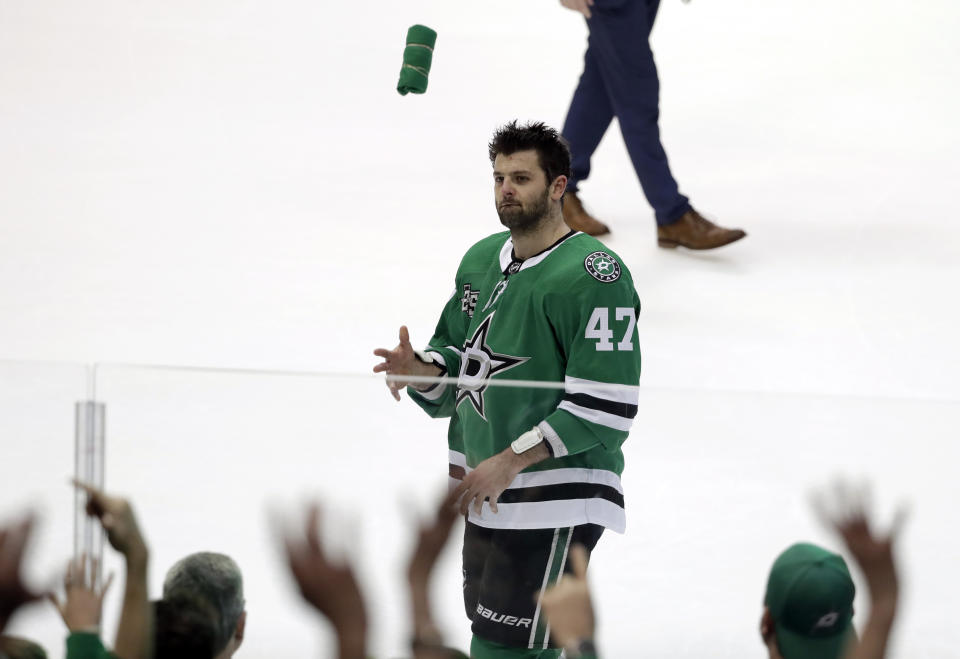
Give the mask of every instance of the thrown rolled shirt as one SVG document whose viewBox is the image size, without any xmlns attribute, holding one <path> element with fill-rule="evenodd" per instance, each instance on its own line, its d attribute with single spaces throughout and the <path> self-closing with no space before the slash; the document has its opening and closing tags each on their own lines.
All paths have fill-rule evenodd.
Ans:
<svg viewBox="0 0 960 659">
<path fill-rule="evenodd" d="M 403 62 L 396 90 L 402 95 L 409 93 L 423 94 L 426 90 L 428 83 L 428 77 L 432 62 L 432 57 L 437 35 L 435 31 L 428 27 L 419 24 L 411 26 L 408 30 L 403 57 Z"/>
</svg>

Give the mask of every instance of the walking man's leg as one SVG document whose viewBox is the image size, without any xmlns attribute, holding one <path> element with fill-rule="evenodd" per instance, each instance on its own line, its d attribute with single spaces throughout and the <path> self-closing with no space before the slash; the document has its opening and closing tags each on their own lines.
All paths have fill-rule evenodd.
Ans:
<svg viewBox="0 0 960 659">
<path fill-rule="evenodd" d="M 564 199 L 563 210 L 564 220 L 571 228 L 596 236 L 610 232 L 607 226 L 586 212 L 578 196 L 578 184 L 589 176 L 591 158 L 613 118 L 613 109 L 606 92 L 597 62 L 589 46 L 584 57 L 584 69 L 570 105 L 562 132 L 571 149 L 571 176 Z"/>
<path fill-rule="evenodd" d="M 670 170 L 666 154 L 660 141 L 659 126 L 659 80 L 652 52 L 647 38 L 652 28 L 651 16 L 655 16 L 655 4 L 651 6 L 643 0 L 633 0 L 612 11 L 604 11 L 602 3 L 598 2 L 592 17 L 588 22 L 590 30 L 590 47 L 595 51 L 602 77 L 610 96 L 610 102 L 618 119 L 627 149 L 647 200 L 653 208 L 658 224 L 670 224 L 690 208 L 688 199 L 682 195 Z"/>
<path fill-rule="evenodd" d="M 670 247 L 681 245 L 696 249 L 710 249 L 744 237 L 745 232 L 717 227 L 695 212 L 686 196 L 682 195 L 670 169 L 666 154 L 660 140 L 659 125 L 659 78 L 648 38 L 659 6 L 659 0 L 636 0 L 609 4 L 601 0 L 597 0 L 588 25 L 590 32 L 589 45 L 594 54 L 613 111 L 618 119 L 628 152 L 647 200 L 653 208 L 658 226 L 658 239 L 661 246 Z"/>
<path fill-rule="evenodd" d="M 592 49 L 588 47 L 584 57 L 584 69 L 572 99 L 562 131 L 563 137 L 568 141 L 571 151 L 571 176 L 567 187 L 568 191 L 577 192 L 579 183 L 588 177 L 590 170 L 590 162 L 593 154 L 610 124 L 614 115 L 601 75 L 600 70 Z"/>
</svg>

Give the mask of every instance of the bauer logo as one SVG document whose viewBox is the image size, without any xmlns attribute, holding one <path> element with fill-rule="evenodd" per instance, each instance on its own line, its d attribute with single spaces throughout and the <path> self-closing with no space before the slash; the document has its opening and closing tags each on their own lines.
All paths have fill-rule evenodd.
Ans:
<svg viewBox="0 0 960 659">
<path fill-rule="evenodd" d="M 600 251 L 592 253 L 586 257 L 584 264 L 586 269 L 589 274 L 599 281 L 609 283 L 619 279 L 621 272 L 620 266 L 616 259 L 606 252 Z"/>
<path fill-rule="evenodd" d="M 529 629 L 532 623 L 532 619 L 512 616 L 496 612 L 483 606 L 482 604 L 478 603 L 476 613 L 478 615 L 493 622 L 503 624 L 514 627 L 524 627 Z"/>
</svg>

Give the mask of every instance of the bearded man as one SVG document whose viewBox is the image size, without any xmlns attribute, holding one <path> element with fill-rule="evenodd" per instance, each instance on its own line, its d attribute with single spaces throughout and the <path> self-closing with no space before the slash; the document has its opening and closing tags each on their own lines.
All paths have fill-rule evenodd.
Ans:
<svg viewBox="0 0 960 659">
<path fill-rule="evenodd" d="M 396 400 L 405 385 L 411 398 L 432 417 L 448 417 L 449 472 L 461 512 L 466 515 L 463 552 L 464 598 L 473 633 L 470 657 L 556 658 L 561 652 L 553 644 L 539 604 L 542 593 L 566 571 L 569 547 L 576 543 L 592 551 L 606 527 L 620 533 L 626 528 L 621 478 L 624 462 L 621 447 L 636 416 L 640 359 L 636 325 L 640 302 L 629 272 L 618 256 L 596 239 L 566 226 L 561 208 L 570 170 L 570 149 L 557 131 L 538 122 L 520 126 L 515 121 L 498 129 L 489 145 L 496 211 L 507 230 L 482 239 L 467 251 L 456 274 L 454 291 L 425 350 L 413 350 L 406 327 L 401 327 L 398 347 L 373 351 L 384 360 L 373 369 L 394 376 L 387 382 Z M 556 383 L 556 387 L 497 387 L 497 382 L 509 379 Z M 456 386 L 446 381 L 427 382 L 404 380 L 404 376 L 443 376 L 457 373 Z"/>
</svg>

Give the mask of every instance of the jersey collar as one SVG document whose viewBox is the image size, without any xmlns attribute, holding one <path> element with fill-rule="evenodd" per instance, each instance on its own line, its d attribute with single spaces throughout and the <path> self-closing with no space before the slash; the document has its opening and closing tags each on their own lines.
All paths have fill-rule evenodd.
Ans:
<svg viewBox="0 0 960 659">
<path fill-rule="evenodd" d="M 501 249 L 499 257 L 501 271 L 506 275 L 513 274 L 513 272 L 508 272 L 512 263 L 520 263 L 519 269 L 514 266 L 514 272 L 522 271 L 537 265 L 545 259 L 560 245 L 567 240 L 581 233 L 572 229 L 554 243 L 540 252 L 524 260 L 516 259 L 514 255 L 512 237 L 509 237 Z"/>
</svg>

